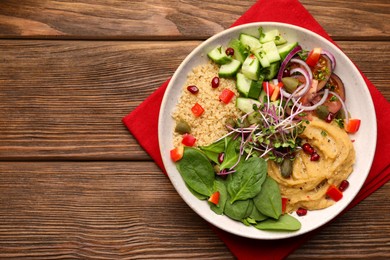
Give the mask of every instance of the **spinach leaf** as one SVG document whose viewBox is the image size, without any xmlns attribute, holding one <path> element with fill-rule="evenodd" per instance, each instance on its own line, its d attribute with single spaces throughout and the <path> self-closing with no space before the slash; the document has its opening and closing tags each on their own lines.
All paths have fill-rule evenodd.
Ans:
<svg viewBox="0 0 390 260">
<path fill-rule="evenodd" d="M 225 208 L 225 204 L 227 200 L 227 192 L 226 188 L 225 181 L 219 178 L 216 178 L 214 184 L 214 192 L 217 191 L 221 192 L 220 193 L 220 196 L 218 205 L 217 205 L 210 203 L 210 207 L 216 214 L 221 215 L 223 214 Z"/>
<path fill-rule="evenodd" d="M 228 200 L 225 205 L 224 214 L 229 217 L 235 220 L 241 221 L 243 219 L 247 217 L 247 211 L 249 206 L 250 208 L 250 200 L 240 200 L 233 203 L 230 203 L 229 195 L 227 192 L 228 196 Z"/>
<path fill-rule="evenodd" d="M 282 208 L 281 195 L 279 187 L 276 181 L 271 178 L 272 177 L 267 176 L 267 177 L 263 184 L 260 192 L 253 199 L 256 207 L 261 213 L 274 219 L 278 219 L 282 212 Z"/>
<path fill-rule="evenodd" d="M 228 184 L 227 188 L 232 201 L 229 201 L 232 203 L 238 200 L 243 200 L 250 199 L 256 196 L 260 191 L 263 183 L 267 175 L 267 164 L 265 160 L 261 158 L 257 157 L 252 157 L 247 160 L 240 162 L 236 168 L 236 172 L 228 176 Z"/>
<path fill-rule="evenodd" d="M 208 199 L 208 196 L 203 195 L 199 193 L 194 190 L 189 186 L 186 184 L 186 186 L 194 196 L 200 200 L 204 200 Z"/>
<path fill-rule="evenodd" d="M 245 218 L 249 217 L 253 210 L 254 207 L 255 209 L 254 203 L 252 199 L 251 200 L 250 198 L 249 203 L 247 210 L 246 210 L 244 218 Z"/>
<path fill-rule="evenodd" d="M 272 219 L 268 219 L 259 223 L 254 226 L 258 229 L 263 230 L 269 230 L 290 231 L 295 231 L 300 229 L 301 227 L 301 223 L 297 219 L 292 216 L 288 214 L 284 214 L 283 216 L 282 214 L 278 220 Z"/>
<path fill-rule="evenodd" d="M 211 195 L 214 189 L 214 182 L 215 176 L 213 167 L 211 163 L 207 157 L 200 151 L 194 148 L 189 147 L 185 147 L 184 151 L 183 158 L 177 162 L 176 166 L 186 184 L 192 189 L 197 192 L 208 197 Z"/>
<path fill-rule="evenodd" d="M 262 221 L 268 218 L 267 216 L 258 211 L 258 209 L 254 206 L 251 213 L 248 218 L 253 219 L 255 221 Z"/>
<path fill-rule="evenodd" d="M 237 139 L 231 138 L 228 141 L 225 151 L 224 159 L 220 166 L 220 169 L 226 169 L 231 167 L 236 164 L 236 163 L 239 159 L 239 153 L 241 141 L 241 138 L 235 138 Z"/>
<path fill-rule="evenodd" d="M 218 159 L 219 154 L 225 151 L 227 144 L 231 137 L 227 137 L 211 144 L 206 146 L 201 146 L 199 147 L 205 154 L 209 159 L 218 164 L 219 164 Z"/>
</svg>

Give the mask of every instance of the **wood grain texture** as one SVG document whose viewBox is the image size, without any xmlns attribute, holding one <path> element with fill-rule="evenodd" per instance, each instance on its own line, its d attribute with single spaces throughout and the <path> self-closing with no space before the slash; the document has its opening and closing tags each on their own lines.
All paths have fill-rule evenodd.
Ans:
<svg viewBox="0 0 390 260">
<path fill-rule="evenodd" d="M 173 0 L 155 1 L 151 0 L 121 1 L 117 0 L 95 1 L 87 0 L 65 1 L 3 0 L 0 4 L 0 37 L 7 38 L 48 38 L 99 39 L 103 38 L 118 39 L 168 39 L 173 37 L 183 39 L 205 39 L 227 28 L 249 8 L 255 1 L 240 0 L 188 1 Z M 390 39 L 390 25 L 381 21 L 390 20 L 389 6 L 383 1 L 376 0 L 366 1 L 355 0 L 351 1 L 337 0 L 330 5 L 328 1 L 301 1 L 308 10 L 336 40 L 356 38 L 365 40 L 370 39 Z"/>
<path fill-rule="evenodd" d="M 18 163 L 0 162 L 0 189 L 2 193 L 0 200 L 0 258 L 27 256 L 36 259 L 93 258 L 118 259 L 228 259 L 233 258 L 225 246 L 215 235 L 207 223 L 191 210 L 178 195 L 169 181 L 161 172 L 153 162 L 77 162 L 64 164 L 60 162 Z M 390 257 L 390 237 L 384 238 L 381 234 L 390 232 L 390 204 L 382 202 L 390 191 L 390 185 L 387 184 L 353 209 L 324 228 L 307 243 L 291 255 L 289 259 L 300 259 L 304 258 L 339 259 L 358 254 L 363 259 L 382 257 Z"/>
<path fill-rule="evenodd" d="M 0 160 L 145 160 L 149 158 L 121 123 L 121 118 L 136 107 L 162 83 L 171 76 L 180 63 L 200 42 L 194 41 L 153 42 L 91 41 L 35 41 L 5 40 L 0 42 L 0 47 L 3 51 L 0 60 L 0 83 L 2 87 L 0 94 L 0 139 Z M 390 46 L 379 42 L 362 42 L 339 42 L 340 46 L 390 101 L 390 90 L 387 75 L 390 70 Z"/>
<path fill-rule="evenodd" d="M 174 189 L 169 180 L 153 162 L 121 123 L 121 118 L 136 107 L 174 73 L 180 63 L 201 41 L 227 28 L 256 1 L 214 0 L 199 1 L 185 0 L 94 0 L 1 0 L 0 5 L 0 259 L 235 259 L 227 247 L 211 230 L 209 225 L 189 208 Z M 349 1 L 304 0 L 300 1 L 390 102 L 389 72 L 390 48 L 390 5 L 386 0 Z M 287 259 L 390 259 L 390 204 L 385 201 L 390 195 L 390 183 L 387 183 L 357 206 L 325 227 L 291 255 Z"/>
</svg>

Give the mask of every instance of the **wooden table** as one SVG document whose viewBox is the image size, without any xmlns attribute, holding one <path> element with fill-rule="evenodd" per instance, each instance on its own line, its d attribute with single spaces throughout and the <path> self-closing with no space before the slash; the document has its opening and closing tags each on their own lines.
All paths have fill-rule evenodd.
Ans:
<svg viewBox="0 0 390 260">
<path fill-rule="evenodd" d="M 233 255 L 204 221 L 185 204 L 168 180 L 121 123 L 121 118 L 136 107 L 175 71 L 182 59 L 203 40 L 228 27 L 256 1 L 243 0 L 177 1 L 173 0 L 95 1 L 81 0 L 69 1 L 1 0 L 0 5 L 0 258 L 61 259 L 65 258 L 128 259 L 192 258 L 231 259 Z M 390 101 L 389 73 L 390 69 L 390 3 L 385 0 L 360 1 L 356 0 L 343 1 L 303 0 L 303 4 L 350 57 L 386 97 Z M 390 259 L 390 182 L 347 213 L 325 228 L 289 257 L 291 259 L 312 258 L 385 258 Z"/>
</svg>

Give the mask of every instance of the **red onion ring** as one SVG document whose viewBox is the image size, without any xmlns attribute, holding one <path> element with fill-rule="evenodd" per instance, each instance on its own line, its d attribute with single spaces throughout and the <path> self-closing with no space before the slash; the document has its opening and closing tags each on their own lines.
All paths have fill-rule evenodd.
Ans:
<svg viewBox="0 0 390 260">
<path fill-rule="evenodd" d="M 336 60 L 333 54 L 330 52 L 326 50 L 322 50 L 321 53 L 322 54 L 327 56 L 330 60 L 332 64 L 332 72 L 335 68 L 336 64 Z"/>
<path fill-rule="evenodd" d="M 301 74 L 305 77 L 305 84 L 300 86 L 291 94 L 288 93 L 281 88 L 281 92 L 285 97 L 290 98 L 292 97 L 297 98 L 304 96 L 306 94 L 310 87 L 312 82 L 312 80 L 309 76 L 309 73 L 305 70 L 301 68 L 295 68 L 290 71 L 291 75 L 292 74 L 297 72 Z"/>
<path fill-rule="evenodd" d="M 344 102 L 338 94 L 332 91 L 329 92 L 329 93 L 335 96 L 337 97 L 335 98 L 339 98 L 337 99 L 341 102 L 343 111 L 345 116 L 345 121 L 347 125 L 349 121 L 349 119 L 348 110 L 347 110 L 345 102 Z"/>
<path fill-rule="evenodd" d="M 298 45 L 286 56 L 281 65 L 278 72 L 277 78 L 279 82 L 280 82 L 283 76 L 283 73 L 286 67 L 289 62 L 296 54 L 302 50 L 302 47 L 299 45 Z"/>
<path fill-rule="evenodd" d="M 305 61 L 298 59 L 294 58 L 290 60 L 292 61 L 290 62 L 294 62 L 299 64 L 306 70 L 308 74 L 310 79 L 314 78 L 313 77 L 313 76 L 312 72 L 310 68 Z"/>
<path fill-rule="evenodd" d="M 319 106 L 323 104 L 326 101 L 329 94 L 329 90 L 327 89 L 324 90 L 324 94 L 323 96 L 319 102 L 311 106 L 305 106 L 300 104 L 298 107 L 298 108 L 303 110 L 306 111 L 310 111 L 315 109 Z"/>
</svg>

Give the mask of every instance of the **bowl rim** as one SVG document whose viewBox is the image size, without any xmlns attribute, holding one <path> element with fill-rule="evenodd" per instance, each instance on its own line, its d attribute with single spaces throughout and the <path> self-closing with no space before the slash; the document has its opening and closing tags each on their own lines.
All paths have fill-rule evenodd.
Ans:
<svg viewBox="0 0 390 260">
<path fill-rule="evenodd" d="M 372 99 L 366 83 L 362 75 L 356 66 L 342 50 L 333 42 L 318 34 L 303 27 L 287 23 L 275 22 L 254 22 L 244 24 L 229 28 L 214 35 L 204 41 L 191 51 L 181 63 L 171 78 L 165 91 L 160 108 L 158 122 L 158 136 L 159 148 L 163 163 L 167 174 L 176 191 L 191 209 L 202 218 L 211 224 L 227 232 L 243 237 L 261 240 L 275 240 L 298 236 L 309 232 L 319 228 L 334 219 L 353 201 L 360 190 L 368 176 L 374 158 L 377 139 L 377 128 L 375 111 Z M 244 234 L 238 230 L 232 230 L 219 223 L 212 222 L 210 218 L 200 213 L 190 202 L 182 192 L 178 188 L 174 180 L 172 173 L 168 171 L 167 166 L 172 163 L 163 153 L 165 146 L 162 141 L 164 139 L 162 126 L 164 122 L 165 107 L 168 101 L 168 94 L 173 87 L 177 78 L 181 76 L 180 73 L 189 61 L 211 42 L 217 39 L 236 31 L 240 31 L 260 26 L 273 27 L 283 27 L 290 30 L 296 30 L 315 38 L 319 41 L 324 41 L 334 46 L 342 57 L 350 64 L 360 83 L 364 83 L 361 88 L 367 99 L 367 111 L 373 112 L 372 124 L 370 136 L 374 141 L 369 151 L 370 157 L 365 159 L 368 168 L 364 176 L 364 180 L 361 180 L 357 188 L 356 186 L 354 192 L 348 201 L 343 207 L 339 207 L 335 213 L 334 213 L 319 225 L 301 232 L 297 231 L 293 232 L 269 232 L 259 230 L 259 234 L 280 234 L 269 236 Z M 191 191 L 183 191 L 188 194 Z M 351 174 L 354 174 L 355 169 Z"/>
</svg>

